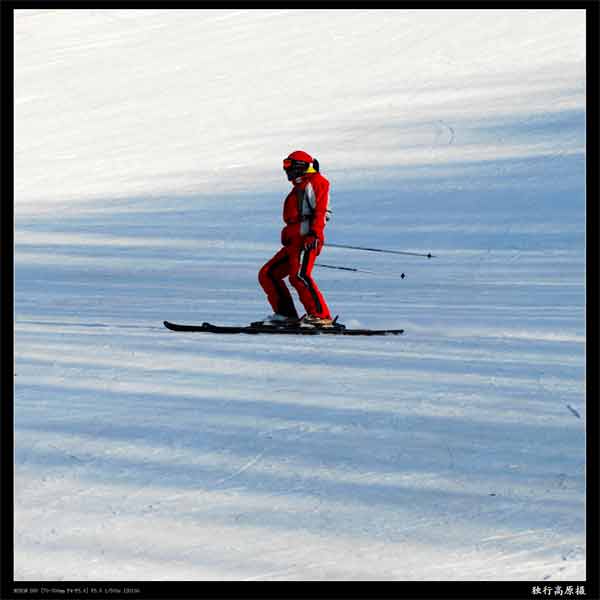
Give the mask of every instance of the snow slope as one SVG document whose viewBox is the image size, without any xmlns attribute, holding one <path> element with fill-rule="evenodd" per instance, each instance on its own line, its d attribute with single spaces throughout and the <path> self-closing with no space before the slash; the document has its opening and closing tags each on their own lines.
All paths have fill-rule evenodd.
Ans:
<svg viewBox="0 0 600 600">
<path fill-rule="evenodd" d="M 585 13 L 581 10 L 47 10 L 15 11 L 15 578 L 23 580 L 199 580 L 203 579 L 576 580 L 585 578 Z M 257 270 L 278 248 L 281 202 L 288 188 L 280 167 L 282 157 L 300 147 L 316 155 L 331 182 L 334 217 L 327 229 L 329 242 L 435 253 L 431 260 L 325 248 L 320 262 L 374 271 L 357 274 L 321 268 L 314 272 L 333 310 L 349 325 L 406 328 L 400 339 L 177 335 L 161 327 L 162 320 L 239 324 L 267 314 L 268 307 L 256 280 Z"/>
</svg>

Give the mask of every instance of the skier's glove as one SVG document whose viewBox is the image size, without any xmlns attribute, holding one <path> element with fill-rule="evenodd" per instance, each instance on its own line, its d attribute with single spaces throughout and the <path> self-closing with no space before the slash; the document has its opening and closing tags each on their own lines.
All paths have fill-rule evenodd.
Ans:
<svg viewBox="0 0 600 600">
<path fill-rule="evenodd" d="M 305 251 L 311 250 L 313 249 L 317 249 L 319 245 L 319 240 L 316 236 L 312 234 L 308 234 L 305 238 L 303 247 Z"/>
</svg>

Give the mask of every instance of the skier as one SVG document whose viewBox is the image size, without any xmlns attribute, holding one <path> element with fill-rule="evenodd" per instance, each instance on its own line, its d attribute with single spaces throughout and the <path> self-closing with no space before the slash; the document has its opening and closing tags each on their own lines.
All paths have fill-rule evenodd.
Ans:
<svg viewBox="0 0 600 600">
<path fill-rule="evenodd" d="M 259 270 L 259 282 L 265 292 L 274 313 L 259 324 L 278 326 L 295 325 L 314 327 L 330 327 L 334 325 L 327 303 L 311 275 L 316 258 L 320 254 L 324 241 L 324 229 L 329 217 L 329 181 L 319 173 L 319 162 L 303 150 L 296 150 L 283 160 L 283 168 L 293 187 L 285 199 L 283 209 L 283 218 L 285 225 L 281 234 L 282 248 Z M 300 320 L 290 292 L 283 279 L 289 277 L 290 284 L 295 288 L 306 311 L 305 315 Z"/>
</svg>

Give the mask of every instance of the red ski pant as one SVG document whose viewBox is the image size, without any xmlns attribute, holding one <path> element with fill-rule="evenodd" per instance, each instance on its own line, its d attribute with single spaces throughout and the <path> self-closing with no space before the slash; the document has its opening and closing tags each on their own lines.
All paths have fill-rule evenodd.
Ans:
<svg viewBox="0 0 600 600">
<path fill-rule="evenodd" d="M 259 282 L 264 290 L 275 313 L 294 318 L 299 318 L 289 289 L 283 280 L 285 277 L 289 277 L 289 282 L 296 290 L 307 314 L 325 318 L 331 318 L 330 312 L 323 296 L 311 275 L 315 260 L 319 252 L 315 249 L 306 250 L 293 246 L 283 246 L 259 271 Z"/>
</svg>

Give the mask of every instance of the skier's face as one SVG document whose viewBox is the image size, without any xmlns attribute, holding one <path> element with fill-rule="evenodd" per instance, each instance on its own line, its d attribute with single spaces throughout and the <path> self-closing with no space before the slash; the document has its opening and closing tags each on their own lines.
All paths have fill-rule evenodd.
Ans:
<svg viewBox="0 0 600 600">
<path fill-rule="evenodd" d="M 288 181 L 298 183 L 298 181 L 306 171 L 309 166 L 305 163 L 288 159 L 284 159 L 283 164 L 283 168 L 286 174 Z"/>
</svg>

